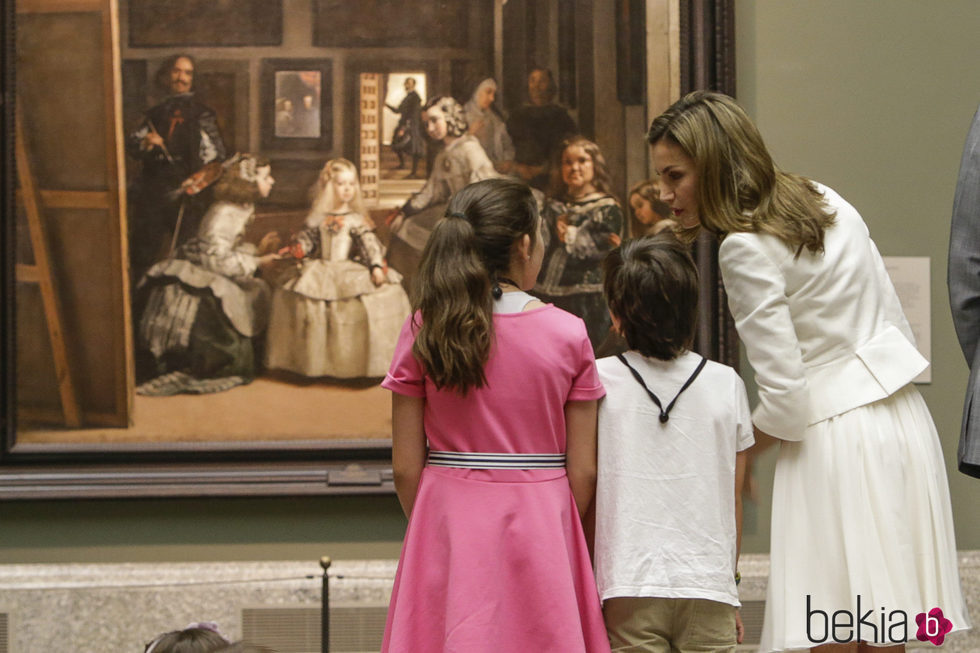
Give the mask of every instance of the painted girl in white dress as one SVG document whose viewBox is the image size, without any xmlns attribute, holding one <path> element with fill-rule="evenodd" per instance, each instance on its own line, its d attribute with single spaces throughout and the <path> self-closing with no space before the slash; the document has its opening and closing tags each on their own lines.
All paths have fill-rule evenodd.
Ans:
<svg viewBox="0 0 980 653">
<path fill-rule="evenodd" d="M 401 275 L 385 266 L 385 249 L 375 234 L 373 225 L 363 208 L 356 167 L 347 159 L 334 159 L 326 163 L 317 182 L 315 200 L 304 227 L 280 253 L 296 262 L 279 277 L 273 297 L 266 352 L 266 363 L 269 368 L 282 369 L 310 377 L 358 378 L 383 376 L 390 363 L 402 322 L 409 313 L 408 299 L 400 284 Z"/>
</svg>

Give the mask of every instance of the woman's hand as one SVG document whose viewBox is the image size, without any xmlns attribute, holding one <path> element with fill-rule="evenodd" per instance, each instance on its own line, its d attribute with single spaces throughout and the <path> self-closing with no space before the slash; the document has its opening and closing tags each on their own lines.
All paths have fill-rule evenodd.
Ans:
<svg viewBox="0 0 980 653">
<path fill-rule="evenodd" d="M 274 268 L 278 262 L 282 260 L 282 258 L 279 254 L 272 252 L 258 257 L 258 262 L 257 264 L 260 271 L 264 273 Z"/>
<path fill-rule="evenodd" d="M 375 286 L 380 286 L 384 284 L 387 280 L 387 276 L 383 269 L 379 266 L 373 266 L 371 269 L 371 279 Z"/>
<path fill-rule="evenodd" d="M 562 214 L 556 218 L 555 227 L 556 232 L 559 242 L 565 243 L 569 225 L 568 222 L 568 218 L 567 214 Z"/>
<path fill-rule="evenodd" d="M 487 122 L 486 120 L 481 118 L 477 120 L 470 124 L 469 129 L 469 133 L 475 136 L 479 137 L 485 130 Z"/>
<path fill-rule="evenodd" d="M 263 236 L 258 245 L 258 254 L 263 255 L 274 252 L 280 249 L 282 243 L 279 234 L 275 231 L 270 231 Z"/>
<path fill-rule="evenodd" d="M 393 209 L 385 218 L 385 223 L 391 232 L 397 232 L 403 223 L 405 218 L 404 212 L 399 209 Z"/>
</svg>

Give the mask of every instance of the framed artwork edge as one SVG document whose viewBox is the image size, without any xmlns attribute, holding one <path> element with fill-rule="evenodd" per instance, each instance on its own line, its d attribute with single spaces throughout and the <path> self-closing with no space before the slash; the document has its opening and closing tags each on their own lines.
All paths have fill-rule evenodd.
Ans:
<svg viewBox="0 0 980 653">
<path fill-rule="evenodd" d="M 15 356 L 16 277 L 14 273 L 15 229 L 12 211 L 14 206 L 13 125 L 15 62 L 13 31 L 15 2 L 1 0 L 0 31 L 3 41 L 0 51 L 1 89 L 8 99 L 0 113 L 4 138 L 0 140 L 0 171 L 3 175 L 4 210 L 2 295 L 3 317 L 0 329 L 3 403 L 0 407 L 0 501 L 29 501 L 71 499 L 117 499 L 217 497 L 272 497 L 379 494 L 393 494 L 390 440 L 333 440 L 328 444 L 306 441 L 233 443 L 159 443 L 152 446 L 71 444 L 67 445 L 18 443 L 16 435 Z M 273 84 L 276 70 L 319 70 L 321 74 L 321 142 L 315 149 L 330 151 L 342 139 L 345 151 L 353 151 L 357 132 L 345 111 L 342 122 L 346 138 L 333 139 L 333 93 L 348 89 L 334 89 L 333 65 L 341 65 L 349 72 L 343 85 L 351 86 L 354 73 L 376 63 L 416 61 L 430 71 L 435 82 L 447 74 L 448 67 L 423 55 L 387 57 L 368 52 L 363 56 L 333 59 L 262 59 L 259 72 L 259 93 L 266 98 L 266 84 Z M 260 116 L 251 115 L 259 130 L 257 140 L 271 159 L 289 159 L 291 154 L 311 148 L 309 142 L 293 148 L 279 141 L 304 140 L 275 138 L 274 111 L 262 106 Z M 712 57 L 700 58 L 706 68 L 718 67 Z"/>
</svg>

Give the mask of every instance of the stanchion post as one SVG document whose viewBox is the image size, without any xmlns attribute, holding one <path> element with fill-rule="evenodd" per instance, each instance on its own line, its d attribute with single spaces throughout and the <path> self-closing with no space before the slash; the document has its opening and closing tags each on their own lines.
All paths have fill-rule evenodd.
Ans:
<svg viewBox="0 0 980 653">
<path fill-rule="evenodd" d="M 323 571 L 322 580 L 321 603 L 321 653 L 329 653 L 329 580 L 328 571 L 332 561 L 329 556 L 324 556 L 320 558 L 320 565 Z"/>
</svg>

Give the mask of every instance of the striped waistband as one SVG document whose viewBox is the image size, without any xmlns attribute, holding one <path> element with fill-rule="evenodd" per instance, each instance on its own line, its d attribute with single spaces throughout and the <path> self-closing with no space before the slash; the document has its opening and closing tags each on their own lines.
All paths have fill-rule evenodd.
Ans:
<svg viewBox="0 0 980 653">
<path fill-rule="evenodd" d="M 427 465 L 432 466 L 475 469 L 521 469 L 519 470 L 565 468 L 566 455 L 562 453 L 543 453 L 539 454 L 517 453 L 494 453 L 437 451 L 429 450 Z"/>
</svg>

